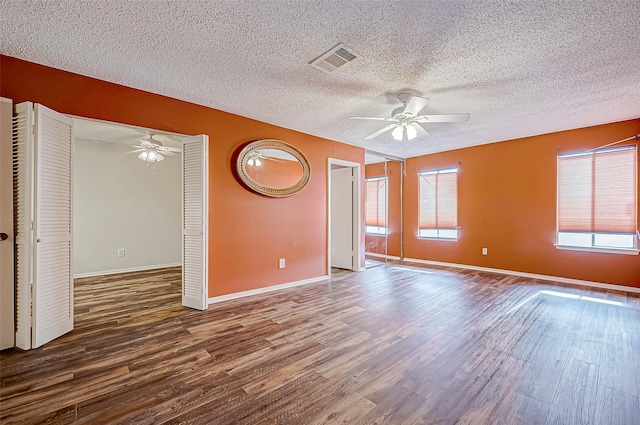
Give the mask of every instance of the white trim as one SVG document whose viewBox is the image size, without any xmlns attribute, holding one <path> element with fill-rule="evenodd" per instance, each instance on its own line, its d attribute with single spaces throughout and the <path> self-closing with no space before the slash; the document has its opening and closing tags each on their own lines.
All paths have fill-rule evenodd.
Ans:
<svg viewBox="0 0 640 425">
<path fill-rule="evenodd" d="M 91 277 L 116 274 L 125 273 L 158 269 L 181 266 L 183 264 L 180 262 L 176 263 L 165 264 L 145 266 L 127 268 L 121 269 L 116 269 L 104 271 L 100 271 L 74 274 L 72 278 L 80 278 Z"/>
<path fill-rule="evenodd" d="M 114 121 L 100 119 L 83 116 L 72 114 L 64 114 L 75 120 L 79 120 L 90 121 L 90 122 L 107 124 L 125 127 L 133 130 L 138 131 L 154 133 L 160 133 L 172 136 L 183 137 L 192 137 L 192 135 L 181 133 L 177 133 L 170 131 L 157 128 L 153 128 L 130 124 Z"/>
<path fill-rule="evenodd" d="M 363 235 L 362 233 L 363 229 L 362 202 L 362 164 L 357 162 L 348 161 L 335 158 L 328 158 L 327 169 L 327 257 L 327 276 L 331 277 L 331 187 L 332 165 L 354 169 L 354 194 L 353 207 L 355 210 L 353 227 L 354 231 L 353 270 L 357 272 L 363 270 L 360 260 L 360 254 L 364 247 L 362 241 Z"/>
<path fill-rule="evenodd" d="M 460 239 L 459 238 L 455 238 L 435 237 L 430 237 L 420 236 L 416 236 L 416 239 L 421 240 L 443 241 L 456 242 Z"/>
<path fill-rule="evenodd" d="M 489 272 L 507 275 L 537 279 L 568 284 L 573 285 L 593 287 L 604 289 L 621 291 L 635 293 L 640 293 L 640 288 L 622 285 L 611 284 L 561 277 L 522 272 L 476 266 L 427 260 L 408 258 L 404 258 L 404 261 L 409 262 L 450 267 Z"/>
<path fill-rule="evenodd" d="M 292 282 L 244 291 L 208 298 L 208 305 L 235 299 L 272 292 L 303 285 L 330 279 L 328 275 L 325 275 Z"/>
<path fill-rule="evenodd" d="M 0 102 L 5 102 L 10 104 L 10 105 L 14 104 L 12 102 L 12 99 L 7 98 L 3 97 L 0 97 Z"/>
<path fill-rule="evenodd" d="M 573 246 L 553 244 L 558 249 L 565 250 L 582 251 L 587 252 L 610 253 L 614 254 L 635 255 L 639 255 L 640 251 L 636 249 L 614 248 L 585 247 Z"/>
<path fill-rule="evenodd" d="M 367 256 L 371 256 L 375 257 L 384 258 L 395 260 L 401 260 L 401 257 L 388 255 L 377 253 L 365 252 L 366 257 Z"/>
</svg>

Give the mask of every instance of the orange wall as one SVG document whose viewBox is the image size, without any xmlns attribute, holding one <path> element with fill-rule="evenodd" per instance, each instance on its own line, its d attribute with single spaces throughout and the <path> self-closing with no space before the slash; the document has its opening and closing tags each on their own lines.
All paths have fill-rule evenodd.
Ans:
<svg viewBox="0 0 640 425">
<path fill-rule="evenodd" d="M 387 161 L 388 193 L 388 224 L 387 255 L 400 257 L 401 252 L 400 248 L 401 244 L 401 239 L 400 234 L 401 228 L 400 224 L 401 218 L 400 214 L 401 208 L 401 164 L 396 161 Z M 385 254 L 385 240 L 384 236 L 372 235 L 365 235 L 365 248 L 366 252 L 376 253 L 381 254 Z M 385 173 L 385 162 L 371 164 L 365 165 L 365 178 L 380 177 L 384 177 Z"/>
<path fill-rule="evenodd" d="M 591 149 L 640 133 L 640 119 L 543 135 L 411 158 L 407 159 L 407 175 L 405 179 L 404 238 L 405 257 L 486 267 L 631 286 L 640 287 L 640 256 L 579 251 L 559 250 L 554 247 L 556 223 L 556 158 L 558 153 Z M 418 205 L 418 171 L 459 166 L 458 185 L 460 239 L 456 242 L 417 239 Z M 480 254 L 483 247 L 489 248 L 487 257 Z"/>
<path fill-rule="evenodd" d="M 30 101 L 42 104 L 63 113 L 185 134 L 208 134 L 210 142 L 210 199 L 209 293 L 209 297 L 327 275 L 327 158 L 332 157 L 360 163 L 364 163 L 364 151 L 360 148 L 316 137 L 194 104 L 114 84 L 0 55 L 0 95 L 16 102 Z M 248 142 L 265 138 L 278 139 L 290 143 L 303 152 L 310 162 L 311 178 L 306 188 L 298 194 L 287 198 L 268 198 L 249 191 L 238 182 L 232 171 L 234 155 L 239 147 Z M 278 258 L 286 258 L 286 269 L 278 269 Z"/>
</svg>

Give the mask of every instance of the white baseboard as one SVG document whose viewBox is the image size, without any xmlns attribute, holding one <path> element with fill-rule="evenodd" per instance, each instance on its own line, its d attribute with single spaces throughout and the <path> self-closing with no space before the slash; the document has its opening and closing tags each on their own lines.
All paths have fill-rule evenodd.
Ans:
<svg viewBox="0 0 640 425">
<path fill-rule="evenodd" d="M 330 279 L 328 275 L 323 276 L 320 276 L 292 282 L 244 291 L 224 295 L 208 298 L 208 305 L 230 300 L 271 292 L 312 283 Z"/>
<path fill-rule="evenodd" d="M 395 260 L 399 260 L 402 259 L 398 256 L 394 256 L 382 254 L 376 253 L 365 252 L 365 256 L 369 256 L 381 258 L 385 258 Z"/>
<path fill-rule="evenodd" d="M 640 293 L 640 288 L 628 286 L 589 281 L 560 277 L 522 272 L 476 266 L 427 260 L 404 258 L 404 261 L 409 262 L 424 264 L 441 266 L 489 272 L 514 276 L 530 278 L 581 286 L 594 287 L 604 289 L 636 293 Z"/>
<path fill-rule="evenodd" d="M 181 263 L 175 263 L 165 264 L 146 266 L 134 267 L 130 268 L 101 271 L 82 273 L 74 274 L 74 278 L 94 277 L 97 276 L 108 275 L 133 272 L 165 268 L 172 267 L 180 266 L 183 264 Z"/>
</svg>

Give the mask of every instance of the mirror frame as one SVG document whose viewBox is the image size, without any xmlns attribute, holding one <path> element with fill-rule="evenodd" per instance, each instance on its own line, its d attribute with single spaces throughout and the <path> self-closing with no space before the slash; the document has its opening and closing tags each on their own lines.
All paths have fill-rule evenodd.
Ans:
<svg viewBox="0 0 640 425">
<path fill-rule="evenodd" d="M 246 186 L 252 190 L 263 195 L 274 197 L 285 197 L 293 195 L 301 191 L 308 183 L 311 175 L 309 162 L 303 153 L 293 146 L 285 142 L 274 139 L 262 139 L 250 143 L 242 149 L 237 159 L 236 166 L 236 170 L 239 177 Z M 264 186 L 253 180 L 247 173 L 244 168 L 244 164 L 251 153 L 266 149 L 274 149 L 283 151 L 292 155 L 299 161 L 302 167 L 302 175 L 299 181 L 295 185 L 284 188 L 275 188 Z"/>
</svg>

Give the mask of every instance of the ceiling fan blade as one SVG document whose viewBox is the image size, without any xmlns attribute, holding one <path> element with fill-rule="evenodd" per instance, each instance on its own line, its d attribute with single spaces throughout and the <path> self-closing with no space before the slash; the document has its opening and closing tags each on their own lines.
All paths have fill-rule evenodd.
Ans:
<svg viewBox="0 0 640 425">
<path fill-rule="evenodd" d="M 159 134 L 154 134 L 153 137 L 156 141 L 158 141 L 162 143 L 180 143 L 181 139 L 179 137 L 167 134 L 163 134 L 161 133 Z"/>
<path fill-rule="evenodd" d="M 368 140 L 376 137 L 398 126 L 396 125 L 398 124 L 391 124 L 363 138 Z"/>
<path fill-rule="evenodd" d="M 182 151 L 182 149 L 180 148 L 164 146 L 162 148 L 167 151 L 172 152 L 181 153 Z"/>
<path fill-rule="evenodd" d="M 421 124 L 417 123 L 412 123 L 412 125 L 416 128 L 418 136 L 419 137 L 431 136 L 429 132 L 425 130 L 423 126 Z"/>
<path fill-rule="evenodd" d="M 371 120 L 384 121 L 388 121 L 392 120 L 392 118 L 378 117 L 368 117 L 352 116 L 354 117 L 350 117 L 347 119 L 352 119 Z"/>
<path fill-rule="evenodd" d="M 163 154 L 161 155 L 172 156 L 177 156 L 177 154 L 173 152 L 164 150 L 165 149 L 158 149 L 157 152 Z"/>
<path fill-rule="evenodd" d="M 413 96 L 407 103 L 405 108 L 403 112 L 404 113 L 410 114 L 415 116 L 424 108 L 429 101 L 429 99 L 416 96 Z"/>
<path fill-rule="evenodd" d="M 447 122 L 464 122 L 470 120 L 470 113 L 457 113 L 455 114 L 429 115 L 418 116 L 413 122 L 424 123 Z"/>
<path fill-rule="evenodd" d="M 129 154 L 138 153 L 146 151 L 146 149 L 138 149 L 130 151 L 129 151 L 124 154 Z"/>
<path fill-rule="evenodd" d="M 282 163 L 284 163 L 284 161 L 271 157 L 265 156 L 260 156 L 260 158 L 277 162 Z"/>
</svg>

